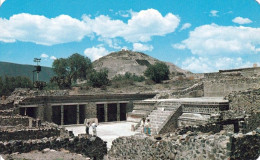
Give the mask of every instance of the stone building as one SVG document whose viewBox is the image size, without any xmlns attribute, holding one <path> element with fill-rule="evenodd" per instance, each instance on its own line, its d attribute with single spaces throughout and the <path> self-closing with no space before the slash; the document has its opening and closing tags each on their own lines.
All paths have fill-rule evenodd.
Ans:
<svg viewBox="0 0 260 160">
<path fill-rule="evenodd" d="M 126 120 L 127 113 L 132 111 L 133 107 L 133 100 L 141 100 L 151 98 L 156 94 L 104 94 L 102 95 L 74 95 L 52 96 L 40 96 L 28 97 L 24 99 L 17 104 L 17 111 L 22 115 L 27 115 L 31 117 L 41 119 L 39 120 L 53 122 L 59 125 L 78 124 L 83 124 L 86 117 L 87 118 L 97 118 L 99 122 L 120 121 Z"/>
</svg>

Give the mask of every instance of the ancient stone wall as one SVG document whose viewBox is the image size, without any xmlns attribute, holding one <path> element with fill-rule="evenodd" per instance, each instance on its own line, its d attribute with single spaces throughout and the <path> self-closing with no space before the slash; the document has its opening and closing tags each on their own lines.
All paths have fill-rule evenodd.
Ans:
<svg viewBox="0 0 260 160">
<path fill-rule="evenodd" d="M 178 130 L 176 131 L 178 135 L 182 135 L 190 131 L 191 132 L 195 132 L 210 133 L 208 132 L 216 133 L 220 132 L 223 128 L 223 126 L 222 125 L 213 123 L 214 124 L 209 124 L 194 126 L 190 126 L 178 128 Z"/>
<path fill-rule="evenodd" d="M 172 93 L 170 97 L 203 97 L 204 93 L 203 92 L 203 83 L 199 82 L 201 83 L 197 83 L 193 85 L 192 86 L 182 90 L 178 91 Z"/>
<path fill-rule="evenodd" d="M 22 153 L 30 152 L 30 151 L 34 150 L 38 150 L 40 151 L 46 148 L 48 148 L 58 150 L 62 148 L 63 148 L 70 151 L 70 152 L 77 153 L 84 155 L 93 159 L 95 158 L 98 160 L 103 160 L 104 155 L 107 153 L 106 142 L 105 142 L 101 139 L 98 137 L 93 137 L 87 138 L 83 137 L 65 138 L 59 138 L 49 137 L 51 138 L 47 138 L 32 140 L 23 141 L 19 140 L 15 140 L 7 142 L 1 142 L 0 140 L 0 153 L 5 154 L 9 154 L 17 152 Z"/>
<path fill-rule="evenodd" d="M 239 159 L 243 160 L 248 159 L 253 160 L 257 159 L 260 155 L 260 129 L 258 129 L 258 133 L 257 134 L 254 130 L 252 133 L 248 134 L 238 134 L 232 137 L 232 154 L 230 159 L 235 160 L 239 160 Z"/>
<path fill-rule="evenodd" d="M 56 137 L 60 136 L 60 130 L 59 130 L 56 128 L 52 128 L 50 129 L 34 129 L 18 130 L 11 131 L 13 130 L 0 131 L 0 141 L 20 140 L 38 139 L 40 139 L 46 137 Z"/>
<path fill-rule="evenodd" d="M 168 159 L 175 160 L 208 159 L 213 159 L 218 160 L 229 159 L 233 160 L 238 159 L 256 159 L 260 154 L 260 143 L 255 143 L 260 141 L 260 134 L 258 133 L 238 136 L 237 134 L 233 135 L 230 133 L 225 133 L 225 132 L 214 134 L 198 134 L 192 133 L 177 136 L 175 135 L 171 136 L 170 134 L 164 136 L 161 140 L 157 140 L 152 137 L 143 137 L 139 136 L 125 137 L 121 137 L 113 141 L 113 144 L 109 153 L 109 158 L 118 160 L 125 159 L 137 160 L 142 159 L 162 159 L 166 160 Z M 246 158 L 244 157 L 249 156 Z"/>
<path fill-rule="evenodd" d="M 0 126 L 14 126 L 18 125 L 29 126 L 29 123 L 32 123 L 32 125 L 35 124 L 35 126 L 31 126 L 33 127 L 36 127 L 36 124 L 37 123 L 32 121 L 38 121 L 28 117 L 19 116 L 15 115 L 17 116 L 0 116 Z"/>
<path fill-rule="evenodd" d="M 242 91 L 246 90 L 250 88 L 259 88 L 260 86 L 260 78 L 247 78 L 243 77 L 235 78 L 237 77 L 232 77 L 229 79 L 225 77 L 221 78 L 221 76 L 212 80 L 206 80 L 204 83 L 204 96 L 207 97 L 221 97 L 227 95 L 233 91 Z"/>
<path fill-rule="evenodd" d="M 227 114 L 226 112 L 224 119 L 233 119 L 237 117 L 243 117 L 245 118 L 245 122 L 241 125 L 243 125 L 244 132 L 247 132 L 252 130 L 260 126 L 260 89 L 256 89 L 252 90 L 249 90 L 241 92 L 233 92 L 224 98 L 229 100 L 230 112 L 229 110 Z"/>
</svg>

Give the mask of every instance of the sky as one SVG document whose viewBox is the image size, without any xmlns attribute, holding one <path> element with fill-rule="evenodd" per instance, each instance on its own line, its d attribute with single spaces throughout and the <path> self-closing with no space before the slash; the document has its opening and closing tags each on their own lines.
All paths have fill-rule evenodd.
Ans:
<svg viewBox="0 0 260 160">
<path fill-rule="evenodd" d="M 33 58 L 41 58 L 41 65 L 51 67 L 54 60 L 58 58 L 67 58 L 75 52 L 88 57 L 93 61 L 112 52 L 125 49 L 142 52 L 160 60 L 170 62 L 186 70 L 196 73 L 217 72 L 218 70 L 227 69 L 251 67 L 255 64 L 260 65 L 260 3 L 255 0 L 162 0 L 77 0 L 70 1 L 63 0 L 5 0 L 0 7 L 0 61 L 24 64 L 34 64 Z"/>
</svg>

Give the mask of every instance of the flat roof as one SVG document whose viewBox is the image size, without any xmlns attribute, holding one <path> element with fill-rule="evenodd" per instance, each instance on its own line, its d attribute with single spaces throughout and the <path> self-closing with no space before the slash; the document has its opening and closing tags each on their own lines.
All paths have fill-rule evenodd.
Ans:
<svg viewBox="0 0 260 160">
<path fill-rule="evenodd" d="M 164 102 L 173 102 L 188 103 L 228 103 L 228 100 L 224 100 L 224 98 L 222 97 L 200 97 L 196 98 L 180 98 L 164 99 L 156 99 L 158 100 L 152 99 L 147 99 L 143 101 L 149 101 Z"/>
</svg>

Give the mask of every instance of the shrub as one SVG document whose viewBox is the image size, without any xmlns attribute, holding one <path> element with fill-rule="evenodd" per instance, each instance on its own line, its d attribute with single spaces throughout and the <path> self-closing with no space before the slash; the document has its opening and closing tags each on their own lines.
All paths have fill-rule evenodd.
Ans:
<svg viewBox="0 0 260 160">
<path fill-rule="evenodd" d="M 151 65 L 145 70 L 144 75 L 150 79 L 157 83 L 159 83 L 163 80 L 168 80 L 169 78 L 169 72 L 170 74 L 169 68 L 165 63 L 159 62 L 157 62 L 153 65 Z"/>
<path fill-rule="evenodd" d="M 104 69 L 99 71 L 94 70 L 90 75 L 89 79 L 89 83 L 94 87 L 99 87 L 104 86 L 109 84 L 108 74 L 108 70 Z"/>
<path fill-rule="evenodd" d="M 143 76 L 138 76 L 134 74 L 127 72 L 123 75 L 115 75 L 117 76 L 113 77 L 112 81 L 114 82 L 115 81 L 124 81 L 128 80 L 133 81 L 141 82 L 145 80 L 145 77 Z"/>
</svg>

